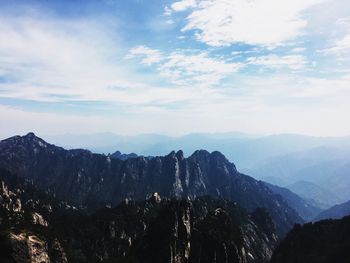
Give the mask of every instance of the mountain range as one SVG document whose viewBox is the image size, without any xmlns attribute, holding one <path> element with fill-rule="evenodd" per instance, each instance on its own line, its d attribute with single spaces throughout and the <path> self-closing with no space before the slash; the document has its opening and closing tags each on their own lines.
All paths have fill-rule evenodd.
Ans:
<svg viewBox="0 0 350 263">
<path fill-rule="evenodd" d="M 293 191 L 288 185 L 304 182 L 308 184 L 313 184 L 320 189 L 328 189 L 320 195 L 321 199 L 314 199 L 315 203 L 319 204 L 324 208 L 350 200 L 350 195 L 347 190 L 350 186 L 348 175 L 350 171 L 350 137 L 316 137 L 293 134 L 265 135 L 254 135 L 235 132 L 231 133 L 215 133 L 211 134 L 199 133 L 175 137 L 153 134 L 147 134 L 131 136 L 122 136 L 111 133 L 95 134 L 69 134 L 53 136 L 43 136 L 50 141 L 66 148 L 86 148 L 94 152 L 105 153 L 112 153 L 118 150 L 125 153 L 133 152 L 139 155 L 150 156 L 165 155 L 174 150 L 183 150 L 184 156 L 188 156 L 198 149 L 206 149 L 210 151 L 221 151 L 230 161 L 234 161 L 239 170 L 256 178 L 279 186 L 286 187 Z M 333 196 L 324 203 L 323 193 L 326 198 L 329 193 Z M 306 190 L 302 195 L 309 195 Z"/>
<path fill-rule="evenodd" d="M 286 188 L 255 179 L 238 171 L 235 165 L 218 151 L 197 150 L 187 157 L 181 150 L 171 152 L 165 156 L 153 155 L 124 154 L 119 151 L 109 154 L 99 154 L 83 149 L 65 149 L 46 142 L 31 132 L 24 136 L 16 136 L 0 141 L 0 245 L 2 262 L 146 262 L 171 262 L 175 263 L 214 262 L 277 263 L 282 262 L 318 263 L 335 262 L 347 262 L 348 235 L 350 227 L 349 217 L 337 220 L 329 220 L 301 225 L 305 222 L 331 217 L 339 218 L 350 214 L 348 202 L 323 211 L 318 202 L 308 196 L 300 196 Z M 294 190 L 302 189 L 308 182 L 304 182 Z M 310 193 L 313 198 L 317 197 L 315 193 Z"/>
<path fill-rule="evenodd" d="M 347 201 L 347 202 L 336 205 L 331 207 L 326 210 L 322 211 L 318 216 L 314 218 L 315 221 L 325 219 L 339 219 L 346 216 L 350 215 L 350 201 Z"/>
<path fill-rule="evenodd" d="M 109 155 L 95 154 L 82 149 L 66 150 L 48 143 L 33 134 L 33 132 L 23 136 L 15 136 L 0 142 L 0 167 L 9 171 L 19 176 L 30 180 L 41 189 L 52 193 L 58 198 L 69 202 L 79 207 L 86 207 L 93 210 L 107 205 L 114 206 L 125 199 L 138 200 L 145 200 L 151 193 L 158 192 L 162 197 L 187 198 L 192 200 L 200 196 L 208 195 L 238 202 L 243 207 L 251 212 L 260 207 L 267 208 L 275 224 L 279 234 L 284 234 L 292 227 L 295 222 L 304 222 L 298 214 L 281 196 L 274 193 L 262 182 L 238 172 L 234 164 L 230 162 L 219 152 L 210 153 L 204 150 L 195 151 L 191 156 L 185 158 L 182 151 L 172 152 L 165 156 L 157 156 L 153 158 L 138 157 L 122 160 Z"/>
</svg>

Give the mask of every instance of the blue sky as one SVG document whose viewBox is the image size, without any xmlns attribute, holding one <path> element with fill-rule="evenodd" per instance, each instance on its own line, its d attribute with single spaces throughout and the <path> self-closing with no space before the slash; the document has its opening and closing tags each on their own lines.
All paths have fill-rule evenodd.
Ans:
<svg viewBox="0 0 350 263">
<path fill-rule="evenodd" d="M 342 0 L 205 0 L 157 1 L 153 0 L 47 1 L 42 0 L 10 1 L 0 0 L 0 105 L 1 137 L 33 131 L 42 134 L 113 132 L 121 134 L 160 133 L 175 135 L 197 132 L 216 132 L 239 131 L 264 134 L 283 133 L 297 133 L 327 136 L 338 136 L 350 134 L 350 69 L 350 2 Z"/>
</svg>

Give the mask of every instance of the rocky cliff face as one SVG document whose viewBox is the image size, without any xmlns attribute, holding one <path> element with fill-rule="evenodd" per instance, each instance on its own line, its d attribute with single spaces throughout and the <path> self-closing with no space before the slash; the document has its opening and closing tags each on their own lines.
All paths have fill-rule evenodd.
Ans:
<svg viewBox="0 0 350 263">
<path fill-rule="evenodd" d="M 194 199 L 197 197 L 206 195 L 236 201 L 245 208 L 252 212 L 259 207 L 265 207 L 269 212 L 280 233 L 285 233 L 292 227 L 295 222 L 303 222 L 294 209 L 293 211 L 280 196 L 275 194 L 264 184 L 238 172 L 234 164 L 230 163 L 220 152 L 197 151 L 187 158 L 184 157 L 182 152 L 171 152 L 168 156 L 149 158 L 140 157 L 123 160 L 89 152 L 85 150 L 66 150 L 47 143 L 30 132 L 27 136 L 16 136 L 0 142 L 0 166 L 22 177 L 30 180 L 41 189 L 52 192 L 58 198 L 72 203 L 77 206 L 86 206 L 90 208 L 96 208 L 108 205 L 114 206 L 126 198 L 133 200 L 143 200 L 153 192 L 157 192 L 162 196 L 169 197 Z"/>
<path fill-rule="evenodd" d="M 73 209 L 64 202 L 58 202 L 46 194 L 37 190 L 30 182 L 21 179 L 6 171 L 0 169 L 0 240 L 1 262 L 17 262 L 21 263 L 34 262 L 40 263 L 45 262 L 52 262 L 63 263 L 68 261 L 59 241 L 46 233 L 49 230 L 53 213 L 61 212 Z"/>
<path fill-rule="evenodd" d="M 187 262 L 245 262 L 249 263 L 268 262 L 277 241 L 277 235 L 271 219 L 265 209 L 257 209 L 252 213 L 248 213 L 233 202 L 207 197 L 199 197 L 193 200 L 179 200 L 162 198 L 157 192 L 145 201 L 140 202 L 125 200 L 114 208 L 105 208 L 89 214 L 64 202 L 57 201 L 50 193 L 44 193 L 25 180 L 5 171 L 0 171 L 0 180 L 2 187 L 0 191 L 0 218 L 2 222 L 0 226 L 0 246 L 2 262 L 146 262 Z"/>
<path fill-rule="evenodd" d="M 337 220 L 325 220 L 314 223 L 309 223 L 302 226 L 296 225 L 292 230 L 276 249 L 271 260 L 271 263 L 329 263 L 335 262 L 340 263 L 345 263 L 350 262 L 350 256 L 349 252 L 350 244 L 350 216 Z"/>
<path fill-rule="evenodd" d="M 103 209 L 76 222 L 79 228 L 73 226 L 65 232 L 69 242 L 65 243 L 68 256 L 75 262 L 85 262 L 91 260 L 101 261 L 110 259 L 127 260 L 131 262 L 172 262 L 176 263 L 207 262 L 268 262 L 272 254 L 273 249 L 277 241 L 277 236 L 271 220 L 266 213 L 259 211 L 254 214 L 248 214 L 234 203 L 221 200 L 215 200 L 208 197 L 202 197 L 192 201 L 163 199 L 156 202 L 153 198 L 143 202 L 124 202 L 112 209 Z"/>
</svg>

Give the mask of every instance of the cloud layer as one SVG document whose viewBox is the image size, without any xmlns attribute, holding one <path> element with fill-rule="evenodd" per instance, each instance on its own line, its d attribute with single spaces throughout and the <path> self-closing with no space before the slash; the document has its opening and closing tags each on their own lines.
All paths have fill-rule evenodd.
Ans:
<svg viewBox="0 0 350 263">
<path fill-rule="evenodd" d="M 187 22 L 181 31 L 196 31 L 195 35 L 198 40 L 212 46 L 227 46 L 236 43 L 245 43 L 251 45 L 276 46 L 281 45 L 296 38 L 304 33 L 303 30 L 306 26 L 308 22 L 302 17 L 302 12 L 313 6 L 322 2 L 322 0 L 299 0 L 289 1 L 267 0 L 202 0 L 195 1 L 184 0 L 173 3 L 170 8 L 174 12 L 178 12 L 190 9 L 190 13 L 187 17 Z"/>
<path fill-rule="evenodd" d="M 350 97 L 350 21 L 349 17 L 350 5 L 334 0 L 293 0 L 288 1 L 266 0 L 190 0 L 174 1 L 166 6 L 147 0 L 116 1 L 102 9 L 103 1 L 89 1 L 93 8 L 82 15 L 64 4 L 58 12 L 57 5 L 63 2 L 36 1 L 34 5 L 20 9 L 15 5 L 0 11 L 0 121 L 7 124 L 6 134 L 25 131 L 37 126 L 46 133 L 111 131 L 124 134 L 150 132 L 178 134 L 203 131 L 212 132 L 238 130 L 257 133 L 298 132 L 325 135 L 350 134 L 350 126 L 346 123 Z M 71 2 L 78 10 L 83 10 L 86 2 Z M 319 11 L 327 8 L 328 12 L 321 17 Z"/>
</svg>

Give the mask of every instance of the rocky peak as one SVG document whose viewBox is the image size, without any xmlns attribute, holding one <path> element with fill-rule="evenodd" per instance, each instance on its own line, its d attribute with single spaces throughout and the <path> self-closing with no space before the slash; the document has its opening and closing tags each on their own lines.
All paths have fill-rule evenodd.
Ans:
<svg viewBox="0 0 350 263">
<path fill-rule="evenodd" d="M 197 150 L 188 158 L 191 158 L 197 160 L 201 160 L 209 158 L 210 154 L 208 151 L 204 150 Z"/>
<path fill-rule="evenodd" d="M 49 144 L 44 141 L 44 140 L 39 137 L 36 136 L 33 132 L 29 132 L 28 134 L 22 137 L 22 141 L 28 143 L 32 143 L 37 145 L 41 147 L 47 147 Z"/>
<path fill-rule="evenodd" d="M 138 155 L 134 153 L 126 154 L 119 152 L 121 151 L 117 151 L 112 154 L 109 155 L 111 156 L 109 157 L 118 159 L 122 160 L 126 160 L 132 158 L 137 158 L 138 156 Z"/>
<path fill-rule="evenodd" d="M 161 196 L 156 192 L 154 193 L 153 193 L 151 197 L 148 199 L 153 203 L 157 203 L 159 204 L 162 200 Z"/>
<path fill-rule="evenodd" d="M 40 138 L 38 137 L 33 133 L 35 132 L 30 132 L 28 133 L 24 136 L 23 135 L 24 138 L 33 139 Z"/>
<path fill-rule="evenodd" d="M 184 155 L 182 150 L 180 150 L 176 152 L 176 156 L 179 161 L 184 159 Z"/>
<path fill-rule="evenodd" d="M 51 148 L 55 146 L 48 143 L 42 139 L 38 137 L 32 132 L 29 133 L 23 136 L 14 136 L 4 140 L 0 142 L 0 150 L 3 151 L 13 151 L 19 154 L 25 152 L 33 152 L 37 153 L 37 152 L 47 148 Z"/>
</svg>

